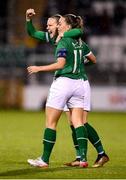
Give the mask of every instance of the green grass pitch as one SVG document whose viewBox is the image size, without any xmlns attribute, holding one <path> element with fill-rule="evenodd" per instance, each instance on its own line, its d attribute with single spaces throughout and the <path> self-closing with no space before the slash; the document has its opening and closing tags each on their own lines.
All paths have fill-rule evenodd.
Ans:
<svg viewBox="0 0 126 180">
<path fill-rule="evenodd" d="M 27 163 L 27 158 L 35 158 L 41 155 L 42 149 L 42 139 L 44 130 L 45 118 L 44 112 L 35 112 L 13 111 L 1 110 L 0 113 L 0 178 L 3 179 L 62 179 L 60 178 L 69 179 L 121 179 L 126 178 L 126 113 L 116 113 L 94 112 L 90 113 L 88 119 L 90 123 L 95 127 L 100 135 L 102 141 L 104 145 L 104 147 L 110 158 L 110 162 L 107 163 L 104 167 L 95 169 L 91 167 L 91 166 L 96 158 L 96 151 L 89 142 L 88 149 L 88 157 L 89 167 L 85 169 L 77 167 L 75 168 L 69 167 L 65 167 L 62 163 L 68 162 L 75 159 L 75 152 L 73 146 L 71 136 L 71 131 L 67 122 L 65 114 L 63 114 L 59 122 L 57 129 L 57 141 L 54 148 L 51 156 L 49 168 L 44 169 L 31 167 Z"/>
</svg>

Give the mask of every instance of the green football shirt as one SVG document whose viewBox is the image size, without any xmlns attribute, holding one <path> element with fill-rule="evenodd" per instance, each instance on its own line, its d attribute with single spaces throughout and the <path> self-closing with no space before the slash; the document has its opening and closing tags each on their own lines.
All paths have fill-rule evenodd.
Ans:
<svg viewBox="0 0 126 180">
<path fill-rule="evenodd" d="M 88 46 L 83 41 L 75 40 L 77 39 L 67 38 L 62 38 L 57 45 L 57 46 L 56 50 L 55 55 L 56 60 L 59 57 L 64 57 L 66 59 L 66 63 L 63 69 L 59 70 L 58 69 L 55 73 L 55 77 L 60 77 L 60 76 L 64 77 L 68 77 L 74 79 L 82 79 L 87 80 L 87 77 L 84 66 L 84 59 L 86 55 L 90 53 L 90 50 Z"/>
</svg>

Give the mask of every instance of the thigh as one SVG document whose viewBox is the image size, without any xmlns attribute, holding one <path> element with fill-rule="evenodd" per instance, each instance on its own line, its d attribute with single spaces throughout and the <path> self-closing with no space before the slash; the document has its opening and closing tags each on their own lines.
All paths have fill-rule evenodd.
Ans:
<svg viewBox="0 0 126 180">
<path fill-rule="evenodd" d="M 72 108 L 71 110 L 70 108 L 71 114 L 71 120 L 74 127 L 75 128 L 80 127 L 78 126 L 83 126 L 83 108 Z"/>
<path fill-rule="evenodd" d="M 83 110 L 83 124 L 87 123 L 88 122 L 88 118 L 87 120 L 88 116 L 88 111 Z"/>
<path fill-rule="evenodd" d="M 62 112 L 63 111 L 59 110 L 49 107 L 46 107 L 46 128 L 56 129 L 57 124 Z"/>
</svg>

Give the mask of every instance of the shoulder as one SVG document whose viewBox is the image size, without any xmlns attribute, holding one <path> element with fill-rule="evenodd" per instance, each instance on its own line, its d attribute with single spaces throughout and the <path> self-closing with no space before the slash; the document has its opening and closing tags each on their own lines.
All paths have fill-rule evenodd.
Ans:
<svg viewBox="0 0 126 180">
<path fill-rule="evenodd" d="M 89 48 L 89 46 L 86 42 L 82 41 L 84 49 L 85 48 Z"/>
<path fill-rule="evenodd" d="M 86 46 L 88 44 L 82 40 L 83 46 Z"/>
<path fill-rule="evenodd" d="M 57 46 L 62 46 L 60 45 L 68 46 L 71 41 L 72 43 L 72 38 L 67 38 L 69 37 L 65 38 L 64 37 L 58 42 Z"/>
<path fill-rule="evenodd" d="M 65 42 L 65 43 L 73 40 L 72 39 L 71 37 L 61 37 L 63 38 L 59 41 Z"/>
</svg>

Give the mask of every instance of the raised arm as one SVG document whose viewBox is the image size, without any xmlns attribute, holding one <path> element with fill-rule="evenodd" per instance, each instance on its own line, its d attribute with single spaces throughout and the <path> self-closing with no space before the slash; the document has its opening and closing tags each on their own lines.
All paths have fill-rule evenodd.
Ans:
<svg viewBox="0 0 126 180">
<path fill-rule="evenodd" d="M 36 29 L 33 24 L 32 22 L 32 18 L 34 17 L 36 13 L 35 13 L 34 9 L 28 9 L 26 12 L 26 28 L 27 32 L 29 35 L 30 36 L 36 39 L 38 39 L 44 41 L 49 42 L 49 36 L 48 32 L 45 32 L 36 30 Z"/>
</svg>

